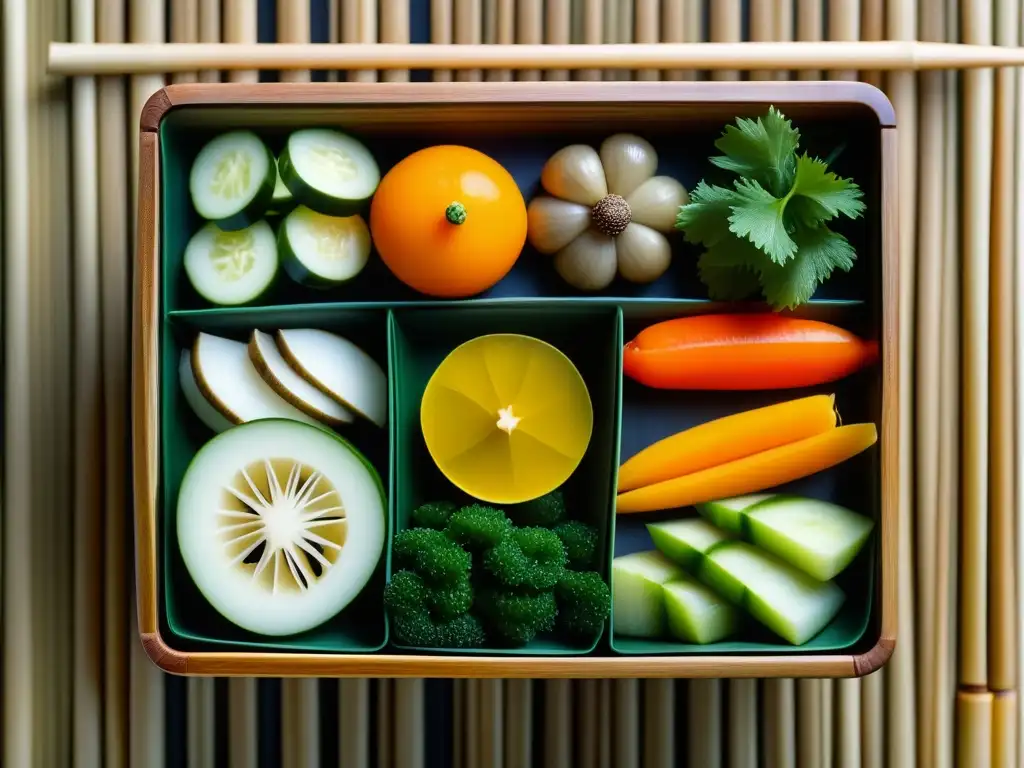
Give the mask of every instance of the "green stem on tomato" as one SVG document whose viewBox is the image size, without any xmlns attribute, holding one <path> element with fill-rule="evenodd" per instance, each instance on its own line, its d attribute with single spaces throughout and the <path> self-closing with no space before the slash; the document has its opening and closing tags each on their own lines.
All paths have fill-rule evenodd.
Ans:
<svg viewBox="0 0 1024 768">
<path fill-rule="evenodd" d="M 457 201 L 456 201 L 449 204 L 446 209 L 445 214 L 447 221 L 455 225 L 460 225 L 464 223 L 466 219 L 466 210 L 464 205 Z"/>
</svg>

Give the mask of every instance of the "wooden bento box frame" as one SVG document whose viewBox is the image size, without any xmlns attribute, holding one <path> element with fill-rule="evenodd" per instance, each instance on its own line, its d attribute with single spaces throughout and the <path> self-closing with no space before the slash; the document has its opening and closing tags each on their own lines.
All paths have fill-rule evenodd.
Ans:
<svg viewBox="0 0 1024 768">
<path fill-rule="evenodd" d="M 524 83 L 344 83 L 232 85 L 174 84 L 155 93 L 142 110 L 140 125 L 137 245 L 132 328 L 132 417 L 136 592 L 140 639 L 149 657 L 159 668 L 174 674 L 222 676 L 290 677 L 603 678 L 846 677 L 867 675 L 884 665 L 894 651 L 897 623 L 898 380 L 898 284 L 895 114 L 885 95 L 873 87 L 853 82 L 566 82 Z M 466 121 L 478 110 L 496 110 L 536 121 L 551 121 L 559 110 L 578 119 L 637 107 L 636 119 L 642 121 L 645 106 L 673 103 L 728 119 L 729 105 L 776 104 L 794 117 L 857 105 L 873 110 L 881 125 L 881 276 L 882 399 L 880 433 L 881 469 L 879 635 L 872 649 L 858 655 L 716 655 L 658 656 L 596 655 L 565 657 L 489 655 L 405 655 L 390 653 L 184 652 L 169 646 L 161 634 L 158 557 L 158 496 L 160 484 L 160 216 L 160 124 L 169 111 L 185 106 L 231 105 L 232 110 L 253 107 L 313 108 L 343 102 L 378 128 L 373 111 L 395 105 L 413 106 L 420 119 L 441 105 L 460 105 Z"/>
</svg>

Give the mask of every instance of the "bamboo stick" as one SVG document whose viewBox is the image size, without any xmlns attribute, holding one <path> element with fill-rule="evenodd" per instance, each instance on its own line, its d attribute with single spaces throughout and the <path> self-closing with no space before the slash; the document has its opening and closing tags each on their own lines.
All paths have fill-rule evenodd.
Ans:
<svg viewBox="0 0 1024 768">
<path fill-rule="evenodd" d="M 465 702 L 466 692 L 465 681 L 457 679 L 453 681 L 453 716 L 452 720 L 453 768 L 466 768 L 466 746 L 463 728 L 465 717 Z"/>
<path fill-rule="evenodd" d="M 837 703 L 837 712 L 835 733 L 834 764 L 837 768 L 861 768 L 862 764 L 861 748 L 862 744 L 861 731 L 861 680 L 857 679 L 837 680 L 835 684 Z"/>
<path fill-rule="evenodd" d="M 688 745 L 689 765 L 705 768 L 722 768 L 722 684 L 720 680 L 710 679 L 695 679 L 688 681 L 688 708 L 689 724 Z"/>
<path fill-rule="evenodd" d="M 728 745 L 729 768 L 757 768 L 758 761 L 757 687 L 755 679 L 734 679 L 729 681 L 728 708 Z"/>
<path fill-rule="evenodd" d="M 819 768 L 823 762 L 823 742 L 824 728 L 822 722 L 822 689 L 821 680 L 811 679 L 797 680 L 797 768 Z"/>
<path fill-rule="evenodd" d="M 884 768 L 884 726 L 885 720 L 884 697 L 884 675 L 881 671 L 863 678 L 861 701 L 861 746 L 862 768 Z"/>
<path fill-rule="evenodd" d="M 957 709 L 958 723 L 957 754 L 956 764 L 964 768 L 974 768 L 978 766 L 992 766 L 992 704 L 993 694 L 989 692 L 969 692 L 961 691 L 958 695 Z"/>
<path fill-rule="evenodd" d="M 986 69 L 1024 65 L 1024 49 L 977 45 L 900 41 L 856 42 L 785 43 L 765 42 L 572 45 L 486 45 L 377 44 L 373 45 L 205 44 L 126 44 L 101 46 L 97 44 L 51 43 L 49 49 L 49 73 L 64 75 L 103 74 L 151 74 L 203 68 L 234 70 L 255 66 L 260 69 L 312 69 L 344 66 L 352 70 L 435 68 L 453 69 L 504 68 L 532 71 L 536 67 L 551 69 L 590 69 L 613 60 L 625 68 L 697 68 L 719 71 L 773 68 L 794 70 L 845 69 L 874 69 L 903 72 L 943 69 Z M 529 14 L 519 14 L 519 39 L 540 38 L 542 25 Z M 530 8 L 537 9 L 536 0 L 530 0 Z"/>
<path fill-rule="evenodd" d="M 221 39 L 221 2 L 198 2 L 198 42 L 203 43 L 219 43 Z M 198 72 L 198 81 L 203 82 L 220 82 L 220 73 L 215 70 L 205 69 Z"/>
<path fill-rule="evenodd" d="M 639 681 L 631 679 L 625 680 L 613 680 L 612 685 L 613 691 L 611 705 L 613 734 L 612 735 L 612 764 L 617 768 L 639 768 L 640 755 L 639 738 Z"/>
<path fill-rule="evenodd" d="M 528 680 L 507 680 L 505 684 L 505 719 L 504 752 L 505 768 L 529 768 L 533 765 L 531 752 L 533 739 L 532 728 L 532 682 Z"/>
<path fill-rule="evenodd" d="M 670 679 L 646 680 L 642 684 L 644 689 L 643 748 L 642 762 L 643 768 L 672 768 L 676 765 L 674 736 L 675 726 L 674 681 Z"/>
<path fill-rule="evenodd" d="M 319 683 L 317 679 L 290 678 L 282 680 L 281 710 L 282 768 L 317 768 L 320 764 L 319 716 Z"/>
<path fill-rule="evenodd" d="M 229 678 L 228 683 L 228 751 L 230 768 L 256 768 L 258 760 L 257 721 L 257 680 L 252 678 Z"/>
<path fill-rule="evenodd" d="M 487 0 L 493 8 L 494 18 L 494 40 L 485 40 L 485 43 L 491 44 L 510 45 L 515 43 L 515 5 L 514 0 Z M 505 82 L 513 80 L 511 69 L 490 69 L 485 72 L 485 80 Z"/>
<path fill-rule="evenodd" d="M 96 462 L 103 454 L 103 400 L 102 371 L 97 363 L 101 358 L 101 334 L 99 296 L 100 267 L 99 263 L 97 137 L 97 99 L 95 78 L 76 78 L 72 84 L 72 114 L 76 127 L 73 150 L 73 211 L 75 230 L 74 267 L 74 367 L 76 384 L 74 406 L 74 489 L 75 507 L 74 530 L 74 592 L 73 765 L 99 767 L 102 763 L 103 725 L 102 612 L 96 610 L 103 600 L 102 529 L 103 472 Z M 72 38 L 81 43 L 95 40 L 95 12 L 92 4 L 72 4 Z"/>
<path fill-rule="evenodd" d="M 823 39 L 823 11 L 822 0 L 797 0 L 797 30 L 796 37 L 798 41 L 817 44 Z M 802 80 L 817 80 L 821 78 L 820 66 L 802 69 L 798 74 L 798 78 Z"/>
<path fill-rule="evenodd" d="M 338 734 L 339 738 L 339 763 L 347 768 L 369 768 L 370 763 L 369 758 L 369 680 L 358 679 L 344 679 L 340 681 Z"/>
<path fill-rule="evenodd" d="M 658 43 L 660 39 L 660 33 L 659 4 L 658 0 L 635 0 L 634 11 L 635 15 L 634 26 L 634 39 L 636 43 L 645 44 Z M 635 79 L 645 81 L 654 81 L 660 79 L 658 69 L 646 68 L 637 71 Z"/>
<path fill-rule="evenodd" d="M 310 4 L 306 2 L 296 2 L 296 0 L 277 0 L 277 41 L 284 43 L 310 43 L 311 38 L 310 19 Z M 280 76 L 281 82 L 309 82 L 311 78 L 310 70 L 306 69 L 281 71 Z M 390 42 L 405 42 L 400 39 Z M 174 0 L 175 4 L 180 0 Z"/>
<path fill-rule="evenodd" d="M 560 768 L 573 764 L 572 723 L 572 705 L 571 686 L 569 680 L 550 680 L 545 682 L 545 702 L 544 765 L 548 768 Z M 482 762 L 478 765 L 489 765 L 490 763 Z"/>
<path fill-rule="evenodd" d="M 104 742 L 103 751 L 106 768 L 126 768 L 128 755 L 128 638 L 126 634 L 128 602 L 125 530 L 128 526 L 126 483 L 128 464 L 127 460 L 128 342 L 130 322 L 128 299 L 130 288 L 128 234 L 129 230 L 128 195 L 124 187 L 128 172 L 126 94 L 124 78 L 106 77 L 98 82 L 99 145 L 98 190 L 100 205 L 99 237 L 101 260 L 102 357 L 105 427 L 104 469 L 105 473 L 103 635 L 104 696 L 103 701 Z M 124 3 L 106 0 L 97 3 L 97 38 L 102 43 L 122 42 L 125 36 L 125 10 Z"/>
<path fill-rule="evenodd" d="M 864 41 L 879 41 L 885 39 L 884 28 L 885 15 L 884 10 L 884 0 L 861 0 L 861 18 L 860 22 L 861 30 L 860 39 Z M 861 71 L 861 80 L 881 88 L 883 84 L 881 72 L 877 70 Z"/>
<path fill-rule="evenodd" d="M 341 43 L 341 0 L 327 0 L 328 10 L 328 43 L 333 44 Z M 338 82 L 338 71 L 333 69 L 326 72 L 326 78 L 328 82 Z"/>
<path fill-rule="evenodd" d="M 945 146 L 944 101 L 946 97 L 944 73 L 928 72 L 921 75 L 920 128 L 918 154 L 919 196 L 918 240 L 921 257 L 918 278 L 916 384 L 916 447 L 915 488 L 917 496 L 917 619 L 922 642 L 918 645 L 917 699 L 920 703 L 920 715 L 917 720 L 917 743 L 923 765 L 934 765 L 935 657 L 936 603 L 939 598 L 939 575 L 936 570 L 940 475 L 939 470 L 940 431 L 939 392 L 935 385 L 940 376 L 942 293 L 942 260 L 932 255 L 941 253 L 944 233 L 937 223 L 943 219 Z M 946 33 L 944 13 L 922 13 L 921 35 L 926 40 L 943 41 Z"/>
<path fill-rule="evenodd" d="M 775 40 L 777 31 L 776 8 L 776 0 L 749 0 L 749 21 L 750 31 L 749 40 L 756 42 L 765 42 Z M 757 81 L 772 80 L 775 74 L 773 70 L 755 70 L 750 73 L 750 79 Z"/>
<path fill-rule="evenodd" d="M 537 47 L 542 40 L 542 31 L 543 21 L 541 0 L 520 0 L 516 4 L 518 13 L 516 24 L 516 41 L 520 46 L 509 48 L 509 52 L 524 55 L 524 62 L 534 57 L 525 57 L 526 50 L 535 50 L 539 52 L 546 49 Z M 521 81 L 536 81 L 541 79 L 541 73 L 539 69 L 529 68 L 518 72 L 517 79 Z M 497 62 L 496 66 L 512 69 L 503 62 Z M 481 50 L 499 50 L 498 46 L 492 46 Z M 547 50 L 553 50 L 553 47 L 546 47 Z"/>
<path fill-rule="evenodd" d="M 613 19 L 610 28 L 612 35 L 610 42 L 617 44 L 629 44 L 634 42 L 634 0 L 608 0 L 610 8 L 610 14 Z M 606 79 L 620 81 L 633 79 L 632 68 L 622 67 L 616 67 L 606 73 Z"/>
<path fill-rule="evenodd" d="M 1024 509 L 1024 483 L 1020 479 L 1024 472 L 1024 405 L 1024 310 L 1021 301 L 1014 303 L 1015 415 L 1014 419 L 1016 439 L 1015 473 L 1017 478 L 1014 501 L 1017 510 Z M 1018 131 L 1014 166 L 1015 172 L 1015 232 L 1015 271 L 1014 280 L 1016 297 L 1024 295 L 1024 144 Z M 1016 542 L 1015 560 L 1016 570 L 1016 587 L 1018 596 L 1024 594 L 1024 517 L 1018 514 L 1015 534 Z M 1016 125 L 1024 125 L 1024 78 L 1018 74 L 1016 81 Z M 1017 610 L 1018 672 L 1024 665 L 1024 611 Z M 1020 706 L 1018 697 L 1017 749 L 1018 759 L 1024 755 L 1024 707 Z M 1019 38 L 1024 42 L 1024 12 L 1020 14 Z"/>
<path fill-rule="evenodd" d="M 343 54 L 337 61 L 324 63 L 331 68 L 347 69 L 347 80 L 357 82 L 374 82 L 378 79 L 376 70 L 387 67 L 374 66 L 367 68 L 354 66 L 349 54 L 358 46 L 354 44 L 364 44 L 357 47 L 376 50 L 377 34 L 376 0 L 341 0 L 342 34 L 343 45 L 337 48 Z M 324 68 L 309 65 L 310 69 Z"/>
<path fill-rule="evenodd" d="M 24 577 L 30 567 L 29 554 L 32 549 L 32 521 L 29 515 L 10 512 L 32 508 L 31 457 L 33 446 L 30 375 L 32 355 L 31 330 L 30 259 L 5 257 L 4 262 L 4 446 L 16 446 L 20 449 L 3 451 L 4 498 L 2 634 L 3 640 L 3 765 L 33 765 L 36 697 L 33 674 L 36 658 L 33 627 L 33 579 Z M 4 188 L 10 190 L 25 189 L 30 180 L 29 145 L 30 140 L 28 66 L 28 12 L 25 0 L 4 0 L 2 33 L 4 126 L 2 131 Z M 30 254 L 30 202 L 28 194 L 3 195 L 4 254 Z"/>
<path fill-rule="evenodd" d="M 482 28 L 482 17 L 481 0 L 455 0 L 454 36 L 456 44 L 469 45 L 477 45 L 481 44 Z M 459 69 L 455 74 L 455 80 L 460 81 L 479 81 L 483 79 L 483 73 L 478 69 Z"/>
<path fill-rule="evenodd" d="M 899 370 L 905 372 L 899 380 L 898 505 L 898 528 L 908 534 L 899 536 L 899 561 L 908 565 L 914 562 L 913 530 L 913 374 L 916 308 L 916 232 L 912 224 L 916 219 L 916 199 L 917 85 L 915 75 L 909 72 L 893 72 L 887 78 L 887 91 L 895 109 L 899 125 L 897 154 L 898 164 L 898 212 L 901 221 L 911 223 L 899 229 Z M 916 765 L 916 716 L 914 683 L 915 669 L 914 594 L 911 567 L 899 569 L 898 586 L 898 633 L 900 643 L 887 667 L 887 708 L 889 720 L 888 763 L 894 765 Z M 914 40 L 917 35 L 917 0 L 901 0 L 887 4 L 888 37 L 900 40 Z"/>
<path fill-rule="evenodd" d="M 603 9 L 601 0 L 576 0 L 583 3 L 583 23 L 583 43 L 589 45 L 601 44 L 604 32 L 604 20 Z M 586 81 L 597 81 L 601 79 L 601 70 L 594 68 L 589 69 L 581 69 L 577 74 L 576 79 Z"/>
<path fill-rule="evenodd" d="M 257 0 L 223 0 L 223 31 L 225 43 L 241 44 L 245 43 L 254 44 L 258 39 L 258 23 Z M 253 83 L 258 81 L 258 71 L 251 69 L 239 69 L 213 66 L 202 68 L 215 69 L 230 69 L 227 78 L 231 82 L 244 82 Z"/>
<path fill-rule="evenodd" d="M 216 768 L 215 741 L 215 681 L 211 678 L 190 679 L 187 691 L 187 734 L 188 738 L 187 759 L 189 768 Z"/>
<path fill-rule="evenodd" d="M 393 684 L 394 714 L 392 738 L 394 742 L 394 768 L 422 768 L 425 764 L 424 744 L 425 732 L 424 683 L 422 679 L 396 679 Z"/>
<path fill-rule="evenodd" d="M 571 44 L 571 5 L 570 0 L 545 0 L 545 40 L 546 44 L 563 45 Z M 552 69 L 544 72 L 544 79 L 552 81 L 562 81 L 570 79 L 568 69 Z"/>
<path fill-rule="evenodd" d="M 409 3 L 405 0 L 381 0 L 380 13 L 381 35 L 381 42 L 388 43 L 410 43 L 410 12 Z M 388 70 L 381 74 L 384 82 L 404 82 L 409 80 L 409 70 Z"/>
<path fill-rule="evenodd" d="M 479 736 L 480 744 L 481 764 L 495 768 L 503 768 L 504 762 L 503 726 L 504 716 L 504 696 L 502 680 L 481 680 L 480 689 L 480 698 L 481 710 L 479 722 L 480 732 Z"/>
<path fill-rule="evenodd" d="M 830 0 L 828 20 L 828 36 L 831 41 L 857 41 L 860 37 L 860 0 Z M 845 70 L 841 69 L 829 71 L 828 78 L 834 80 L 857 80 L 857 71 L 851 69 Z"/>
<path fill-rule="evenodd" d="M 170 10 L 171 16 L 171 41 L 177 43 L 193 43 L 199 41 L 199 13 L 198 0 L 175 0 L 171 4 Z M 172 80 L 176 83 L 197 82 L 197 73 L 193 71 L 175 73 Z M 80 4 L 72 3 L 73 8 Z"/>
<path fill-rule="evenodd" d="M 821 749 L 821 768 L 832 768 L 834 762 L 835 730 L 835 682 L 831 679 L 822 679 L 821 684 L 821 715 L 820 722 L 822 730 Z"/>
<path fill-rule="evenodd" d="M 581 680 L 576 683 L 576 717 L 574 737 L 578 750 L 580 768 L 598 768 L 601 759 L 599 737 L 601 725 L 600 716 L 600 706 L 601 686 L 599 680 Z"/>
<path fill-rule="evenodd" d="M 682 43 L 687 41 L 686 34 L 686 16 L 688 0 L 663 0 L 662 5 L 661 34 L 661 43 Z M 687 74 L 684 70 L 670 69 L 664 72 L 663 79 L 670 80 L 677 80 L 692 79 L 692 73 L 687 78 Z M 585 42 L 591 42 L 590 38 Z"/>
<path fill-rule="evenodd" d="M 600 692 L 598 714 L 599 727 L 598 732 L 598 768 L 614 768 L 614 756 L 613 701 L 613 688 L 612 681 L 606 679 L 599 682 Z"/>
<path fill-rule="evenodd" d="M 431 44 L 438 45 L 450 45 L 453 39 L 452 24 L 452 0 L 431 0 L 430 11 L 430 32 Z M 434 67 L 432 76 L 434 81 L 447 82 L 452 80 L 452 71 Z"/>
<path fill-rule="evenodd" d="M 376 683 L 377 689 L 377 764 L 381 766 L 391 766 L 395 750 L 394 711 L 394 680 L 386 679 L 378 679 Z"/>
<path fill-rule="evenodd" d="M 763 686 L 763 695 L 765 759 L 765 768 L 796 768 L 795 723 L 795 681 L 791 679 L 766 679 Z"/>
<path fill-rule="evenodd" d="M 474 768 L 480 764 L 480 744 L 479 735 L 480 709 L 479 680 L 471 679 L 464 681 L 464 693 L 462 727 L 461 738 L 465 741 L 464 754 L 464 764 L 466 768 Z"/>
<path fill-rule="evenodd" d="M 742 37 L 742 5 L 741 0 L 717 0 L 709 5 L 710 23 L 710 41 L 716 43 L 738 44 Z M 717 69 L 712 72 L 711 79 L 723 81 L 740 79 L 738 71 Z"/>
<path fill-rule="evenodd" d="M 1017 739 L 1017 692 L 1013 690 L 1005 690 L 994 693 L 992 727 L 992 761 L 991 765 L 995 768 L 1017 768 L 1018 764 Z"/>
<path fill-rule="evenodd" d="M 792 42 L 794 35 L 794 0 L 775 0 L 774 14 L 775 20 L 775 40 L 782 42 Z M 777 80 L 790 80 L 790 73 L 785 70 L 776 70 L 773 74 L 773 78 Z"/>
</svg>

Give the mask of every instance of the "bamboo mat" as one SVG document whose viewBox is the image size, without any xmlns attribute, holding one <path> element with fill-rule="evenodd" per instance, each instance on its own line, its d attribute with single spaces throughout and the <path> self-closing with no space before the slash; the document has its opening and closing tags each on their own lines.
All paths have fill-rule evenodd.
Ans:
<svg viewBox="0 0 1024 768">
<path fill-rule="evenodd" d="M 390 42 L 520 44 L 735 41 L 902 40 L 1021 45 L 1023 0 L 382 0 L 95 0 L 2 0 L 2 202 L 4 401 L 2 572 L 3 725 L 0 764 L 6 767 L 391 767 L 776 768 L 1015 768 L 1023 764 L 1024 708 L 1018 707 L 1021 615 L 1017 603 L 1024 579 L 1019 550 L 1024 409 L 1017 400 L 1024 384 L 1024 147 L 1024 80 L 1015 69 L 956 72 L 619 70 L 563 70 L 286 72 L 283 80 L 864 79 L 886 89 L 898 115 L 902 359 L 899 642 L 889 666 L 864 680 L 677 681 L 187 680 L 163 676 L 147 661 L 136 639 L 131 584 L 127 417 L 130 265 L 138 112 L 148 95 L 166 82 L 278 79 L 278 72 L 206 71 L 63 79 L 44 71 L 48 42 Z"/>
</svg>

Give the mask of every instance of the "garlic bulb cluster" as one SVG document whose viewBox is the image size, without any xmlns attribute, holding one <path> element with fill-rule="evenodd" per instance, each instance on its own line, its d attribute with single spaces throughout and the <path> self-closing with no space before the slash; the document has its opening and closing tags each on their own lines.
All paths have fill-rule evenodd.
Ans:
<svg viewBox="0 0 1024 768">
<path fill-rule="evenodd" d="M 528 206 L 528 241 L 541 253 L 554 256 L 554 266 L 563 280 L 579 290 L 594 291 L 606 288 L 618 274 L 632 283 L 651 283 L 665 273 L 671 262 L 671 248 L 665 234 L 673 229 L 679 208 L 688 202 L 689 196 L 682 184 L 667 176 L 654 176 L 658 163 L 656 151 L 648 141 L 633 134 L 616 134 L 606 139 L 597 150 L 588 145 L 576 144 L 565 147 L 554 154 L 543 167 L 540 182 L 546 193 L 533 199 Z"/>
</svg>

